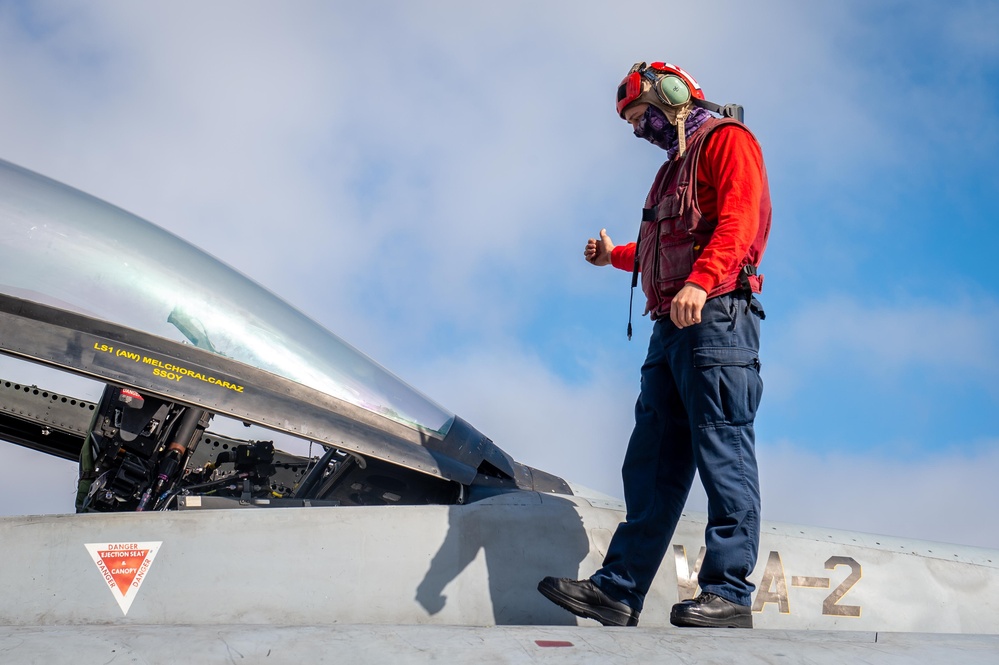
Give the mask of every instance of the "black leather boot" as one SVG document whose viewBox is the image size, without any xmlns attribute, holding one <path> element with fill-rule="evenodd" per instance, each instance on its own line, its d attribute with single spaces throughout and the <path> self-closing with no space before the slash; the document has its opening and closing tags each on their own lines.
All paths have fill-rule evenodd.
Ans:
<svg viewBox="0 0 999 665">
<path fill-rule="evenodd" d="M 580 617 L 595 619 L 605 626 L 637 626 L 640 612 L 621 602 L 612 599 L 588 579 L 579 581 L 562 578 L 546 577 L 538 585 L 539 592 L 557 605 Z"/>
<path fill-rule="evenodd" d="M 711 593 L 703 593 L 693 599 L 684 601 L 673 606 L 670 618 L 671 625 L 683 627 L 708 627 L 753 628 L 753 620 L 750 606 L 739 605 Z"/>
</svg>

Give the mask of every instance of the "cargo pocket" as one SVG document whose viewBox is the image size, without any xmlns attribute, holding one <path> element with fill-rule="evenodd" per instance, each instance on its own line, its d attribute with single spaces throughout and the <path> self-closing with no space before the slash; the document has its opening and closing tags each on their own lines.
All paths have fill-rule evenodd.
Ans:
<svg viewBox="0 0 999 665">
<path fill-rule="evenodd" d="M 736 347 L 700 347 L 694 349 L 693 367 L 701 374 L 705 413 L 700 414 L 698 420 L 706 424 L 721 422 L 739 425 L 753 422 L 762 395 L 763 385 L 759 372 L 760 364 L 757 352 L 751 349 Z"/>
</svg>

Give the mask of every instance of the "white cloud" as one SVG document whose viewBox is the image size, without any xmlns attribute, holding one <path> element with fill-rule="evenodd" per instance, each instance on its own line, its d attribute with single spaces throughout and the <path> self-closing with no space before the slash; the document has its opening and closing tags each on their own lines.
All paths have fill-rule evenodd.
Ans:
<svg viewBox="0 0 999 665">
<path fill-rule="evenodd" d="M 677 31 L 664 54 L 661 29 L 632 17 L 662 11 L 654 1 L 624 10 L 600 3 L 513 3 L 487 11 L 455 1 L 345 8 L 305 2 L 295 11 L 265 3 L 141 4 L 108 2 L 76 6 L 42 5 L 29 11 L 50 28 L 44 38 L 28 39 L 8 19 L 7 97 L 23 103 L 7 110 L 3 127 L 18 128 L 6 157 L 87 190 L 176 231 L 315 312 L 360 311 L 368 318 L 405 317 L 411 330 L 425 329 L 445 317 L 474 333 L 519 320 L 533 283 L 496 274 L 500 268 L 515 276 L 537 273 L 537 265 L 565 264 L 566 250 L 604 225 L 631 236 L 634 217 L 658 156 L 645 145 L 628 139 L 626 129 L 609 111 L 615 83 L 638 52 L 681 62 L 719 90 L 729 89 L 764 119 L 777 101 L 764 90 L 742 84 L 751 77 L 695 32 Z M 766 81 L 796 79 L 828 55 L 805 35 L 804 16 L 790 11 L 778 25 L 736 2 L 716 2 L 718 41 L 746 49 L 745 23 L 759 31 L 752 44 L 795 46 L 795 59 L 770 51 Z M 376 329 L 319 314 L 341 331 L 369 338 Z M 670 9 L 671 21 L 693 23 L 705 9 L 682 5 Z M 384 308 L 361 309 L 356 292 L 377 295 Z M 566 270 L 552 270 L 555 288 L 573 288 Z M 593 197 L 616 201 L 594 215 L 588 210 Z"/>
<path fill-rule="evenodd" d="M 766 340 L 769 375 L 775 379 L 767 385 L 781 399 L 786 399 L 820 367 L 829 372 L 830 377 L 852 376 L 858 382 L 891 380 L 912 369 L 928 372 L 945 383 L 977 383 L 985 390 L 994 391 L 994 377 L 999 375 L 999 338 L 994 334 L 999 325 L 999 302 L 986 295 L 971 296 L 962 293 L 951 302 L 914 301 L 864 302 L 854 297 L 838 295 L 807 303 L 784 320 L 782 325 L 768 331 L 774 338 Z"/>
<path fill-rule="evenodd" d="M 584 383 L 571 383 L 551 372 L 539 358 L 522 355 L 515 347 L 501 350 L 475 351 L 437 363 L 426 372 L 425 390 L 439 399 L 519 461 L 614 496 L 622 496 L 620 468 L 633 421 L 633 406 L 638 394 L 638 366 L 623 367 L 612 364 L 607 353 L 595 352 L 590 359 L 592 374 Z"/>
<path fill-rule="evenodd" d="M 817 453 L 796 442 L 762 443 L 758 448 L 765 519 L 824 527 L 999 549 L 999 534 L 994 527 L 993 509 L 999 502 L 999 488 L 993 480 L 999 464 L 999 439 L 984 440 L 965 452 L 950 451 L 918 459 L 878 453 Z"/>
</svg>

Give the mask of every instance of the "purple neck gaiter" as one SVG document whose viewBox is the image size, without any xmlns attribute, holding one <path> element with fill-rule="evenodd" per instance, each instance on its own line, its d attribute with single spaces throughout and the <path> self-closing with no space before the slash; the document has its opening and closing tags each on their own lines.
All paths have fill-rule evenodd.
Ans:
<svg viewBox="0 0 999 665">
<path fill-rule="evenodd" d="M 679 139 L 676 129 L 670 124 L 663 111 L 650 104 L 634 132 L 635 136 L 642 138 L 667 151 L 668 160 L 672 160 L 679 148 Z M 712 117 L 708 110 L 698 107 L 693 107 L 686 119 L 684 127 L 687 140 L 707 120 Z"/>
</svg>

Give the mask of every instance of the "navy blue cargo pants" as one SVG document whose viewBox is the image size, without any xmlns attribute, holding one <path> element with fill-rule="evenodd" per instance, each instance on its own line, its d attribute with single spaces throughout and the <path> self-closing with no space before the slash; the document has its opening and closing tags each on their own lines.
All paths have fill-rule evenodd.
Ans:
<svg viewBox="0 0 999 665">
<path fill-rule="evenodd" d="M 696 469 L 708 496 L 708 521 L 705 534 L 706 552 L 698 577 L 700 589 L 741 605 L 749 605 L 754 585 L 747 580 L 757 561 L 760 527 L 760 493 L 755 448 L 754 420 L 762 392 L 758 354 L 760 322 L 764 312 L 755 299 L 738 292 L 709 299 L 702 310 L 702 323 L 679 329 L 667 318 L 656 321 L 641 374 L 641 391 L 636 406 L 636 422 L 622 467 L 627 519 L 615 531 L 603 565 L 591 578 L 606 594 L 639 610 L 662 561 L 686 501 Z"/>
</svg>

